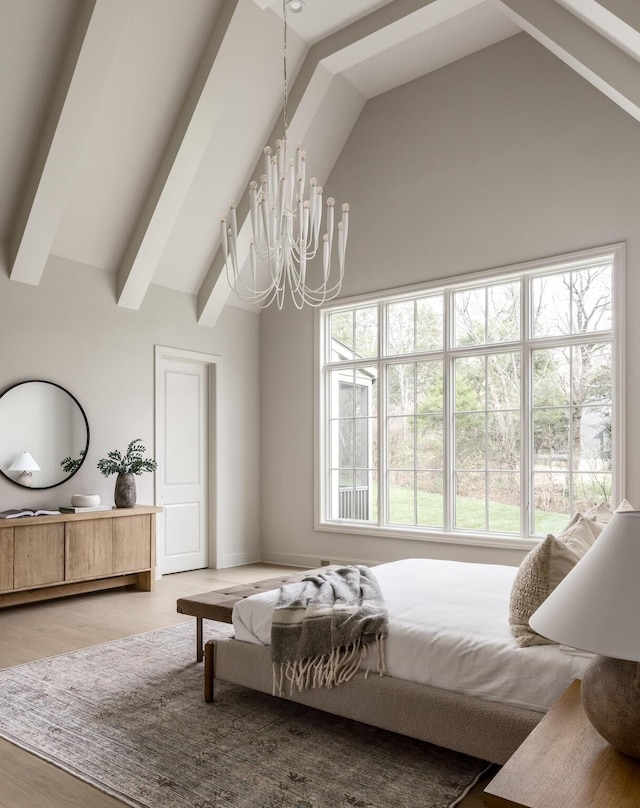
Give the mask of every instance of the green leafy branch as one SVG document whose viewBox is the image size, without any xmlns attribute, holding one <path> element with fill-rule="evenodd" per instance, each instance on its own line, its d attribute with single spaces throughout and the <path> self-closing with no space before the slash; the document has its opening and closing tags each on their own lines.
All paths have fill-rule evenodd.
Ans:
<svg viewBox="0 0 640 808">
<path fill-rule="evenodd" d="M 107 457 L 98 460 L 97 467 L 103 476 L 107 477 L 114 474 L 119 474 L 132 473 L 140 476 L 143 472 L 154 471 L 157 469 L 157 463 L 154 459 L 144 457 L 146 450 L 140 438 L 129 442 L 129 444 L 123 456 L 120 451 L 116 450 L 108 452 Z"/>
<path fill-rule="evenodd" d="M 70 473 L 75 473 L 79 468 L 82 464 L 85 454 L 85 450 L 80 450 L 79 457 L 77 458 L 73 458 L 70 456 L 64 458 L 61 462 L 61 466 L 64 471 Z"/>
</svg>

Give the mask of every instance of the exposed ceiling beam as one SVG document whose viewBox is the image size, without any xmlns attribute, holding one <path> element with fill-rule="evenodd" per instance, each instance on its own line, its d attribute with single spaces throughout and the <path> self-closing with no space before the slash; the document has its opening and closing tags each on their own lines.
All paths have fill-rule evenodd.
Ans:
<svg viewBox="0 0 640 808">
<path fill-rule="evenodd" d="M 634 0 L 582 0 L 558 0 L 562 5 L 636 59 L 640 61 L 640 3 Z"/>
<path fill-rule="evenodd" d="M 247 45 L 243 14 L 237 0 L 224 0 L 211 37 L 181 112 L 119 268 L 117 283 L 117 301 L 120 306 L 135 309 L 140 307 L 171 232 L 208 144 L 213 130 L 220 120 L 229 90 L 229 77 Z"/>
<path fill-rule="evenodd" d="M 635 0 L 599 0 L 598 4 L 606 9 L 612 15 L 621 20 L 624 24 L 637 32 L 640 32 L 640 4 Z"/>
<path fill-rule="evenodd" d="M 497 0 L 507 14 L 528 33 L 609 98 L 640 122 L 640 64 L 633 58 L 572 14 L 552 0 L 536 0 L 535 4 L 527 0 Z"/>
<path fill-rule="evenodd" d="M 377 15 L 384 26 L 365 32 L 349 47 L 344 47 L 325 57 L 326 63 L 334 72 L 343 72 L 356 65 L 375 57 L 380 53 L 400 44 L 413 36 L 419 31 L 424 31 L 438 26 L 482 4 L 487 0 L 430 0 L 426 2 L 408 4 L 403 14 L 396 13 L 392 20 L 387 13 L 384 17 L 381 12 L 370 15 L 371 19 Z M 358 22 L 351 27 L 357 28 Z"/>
<path fill-rule="evenodd" d="M 11 234 L 8 250 L 9 277 L 14 280 L 34 285 L 39 284 L 56 234 L 95 112 L 100 102 L 105 81 L 114 58 L 130 7 L 127 0 L 86 0 L 81 6 L 63 67 L 53 95 L 48 117 L 41 136 Z"/>
</svg>

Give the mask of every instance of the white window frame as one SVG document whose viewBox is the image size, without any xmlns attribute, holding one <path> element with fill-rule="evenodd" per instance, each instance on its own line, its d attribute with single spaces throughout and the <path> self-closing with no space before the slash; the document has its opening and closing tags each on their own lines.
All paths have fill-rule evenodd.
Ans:
<svg viewBox="0 0 640 808">
<path fill-rule="evenodd" d="M 542 275 L 555 271 L 576 269 L 610 260 L 613 268 L 612 313 L 613 378 L 612 443 L 612 501 L 614 505 L 625 497 L 625 386 L 624 382 L 625 352 L 624 288 L 625 284 L 625 243 L 604 246 L 490 270 L 369 294 L 340 299 L 315 310 L 315 434 L 314 526 L 316 530 L 378 537 L 519 549 L 534 547 L 541 537 L 524 537 L 528 523 L 528 512 L 532 499 L 532 482 L 529 478 L 530 440 L 526 410 L 531 410 L 532 402 L 531 380 L 523 378 L 522 417 L 522 486 L 524 505 L 521 516 L 521 536 L 425 527 L 386 525 L 386 497 L 380 496 L 378 524 L 327 518 L 329 499 L 329 439 L 327 432 L 330 386 L 323 383 L 325 368 L 336 369 L 337 365 L 329 362 L 323 365 L 324 354 L 330 349 L 326 327 L 330 314 L 343 310 L 384 304 L 442 291 L 448 296 L 460 289 L 527 276 Z M 515 346 L 524 353 L 534 344 L 538 347 L 554 347 L 554 338 L 529 340 L 528 320 L 531 315 L 531 300 L 522 299 L 521 339 L 517 342 L 478 347 L 478 352 L 507 350 Z M 381 317 L 378 324 L 378 353 L 376 357 L 339 363 L 345 369 L 363 364 L 385 366 L 384 344 L 386 323 Z M 380 394 L 378 417 L 379 443 L 379 466 L 377 470 L 380 489 L 386 478 L 384 451 L 381 440 L 381 425 L 386 416 L 384 396 Z M 450 466 L 452 423 L 445 421 L 445 478 L 449 487 L 453 484 L 453 471 Z M 450 305 L 444 305 L 444 327 L 451 337 Z M 453 525 L 453 499 L 450 495 L 445 524 Z M 445 388 L 451 396 L 452 381 L 445 361 Z M 567 345 L 567 339 L 562 336 L 556 344 Z M 448 355 L 455 354 L 451 338 Z M 410 361 L 416 356 L 408 353 L 406 360 Z M 603 332 L 595 332 L 594 337 L 599 338 Z"/>
</svg>

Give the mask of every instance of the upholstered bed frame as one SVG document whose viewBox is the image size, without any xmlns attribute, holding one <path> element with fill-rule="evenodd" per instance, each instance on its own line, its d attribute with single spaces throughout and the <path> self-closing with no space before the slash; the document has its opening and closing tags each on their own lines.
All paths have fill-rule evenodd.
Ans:
<svg viewBox="0 0 640 808">
<path fill-rule="evenodd" d="M 363 673 L 358 673 L 352 681 L 332 689 L 295 690 L 285 698 L 328 712 L 422 740 L 500 764 L 508 759 L 542 718 L 543 713 L 475 698 L 430 686 L 370 673 L 366 680 Z M 272 694 L 271 648 L 229 638 L 209 641 L 204 647 L 205 671 L 204 675 L 205 701 L 214 702 L 214 679 L 228 681 L 266 693 Z M 268 579 L 244 586 L 234 586 L 211 592 L 180 598 L 177 603 L 178 612 L 196 617 L 198 630 L 196 648 L 197 658 L 202 659 L 202 619 L 231 622 L 234 605 L 246 597 L 278 588 L 281 584 L 296 581 L 319 570 L 308 570 L 299 573 Z M 333 565 L 322 569 L 336 569 Z"/>
<path fill-rule="evenodd" d="M 542 718 L 542 713 L 488 701 L 408 681 L 370 674 L 367 679 L 361 671 L 352 681 L 332 689 L 296 690 L 285 698 L 299 703 L 501 764 L 508 759 Z M 205 700 L 215 701 L 214 677 L 267 693 L 272 693 L 272 669 L 270 648 L 232 639 L 207 641 L 205 648 Z"/>
<path fill-rule="evenodd" d="M 491 701 L 405 680 L 369 674 L 367 679 L 361 671 L 354 679 L 336 688 L 294 691 L 285 697 L 293 701 L 501 764 L 508 759 L 542 718 L 544 713 Z M 271 647 L 232 639 L 207 642 L 205 657 L 205 699 L 211 701 L 214 696 L 214 677 L 268 693 L 272 692 Z M 576 556 L 583 555 L 599 535 L 598 522 L 606 523 L 612 514 L 604 502 L 584 516 L 576 515 L 557 539 L 551 535 L 527 556 L 518 573 L 523 575 L 521 583 L 531 589 L 533 582 L 539 588 L 550 575 L 550 570 L 544 568 L 546 542 L 552 541 L 572 547 Z M 523 623 L 527 623 L 528 615 L 518 615 Z M 629 504 L 624 501 L 619 508 L 623 509 Z M 269 580 L 269 589 L 277 582 Z M 198 610 L 185 612 L 198 615 Z"/>
</svg>

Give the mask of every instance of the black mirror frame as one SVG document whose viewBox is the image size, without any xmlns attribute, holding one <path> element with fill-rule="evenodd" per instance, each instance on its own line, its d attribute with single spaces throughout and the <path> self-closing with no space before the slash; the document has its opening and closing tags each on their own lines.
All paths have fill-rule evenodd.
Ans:
<svg viewBox="0 0 640 808">
<path fill-rule="evenodd" d="M 0 475 L 13 484 L 24 490 L 45 490 L 57 487 L 65 483 L 73 477 L 79 470 L 86 459 L 90 443 L 90 430 L 88 420 L 84 409 L 76 397 L 68 390 L 61 385 L 51 381 L 43 379 L 28 379 L 14 384 L 4 390 L 0 394 L 0 400 L 8 393 L 12 390 L 25 384 L 37 383 L 48 384 L 61 390 L 69 396 L 78 407 L 85 424 L 87 437 L 85 451 L 84 455 L 77 468 L 65 477 L 60 482 L 45 486 L 36 486 L 26 487 L 10 477 L 0 469 Z"/>
</svg>

